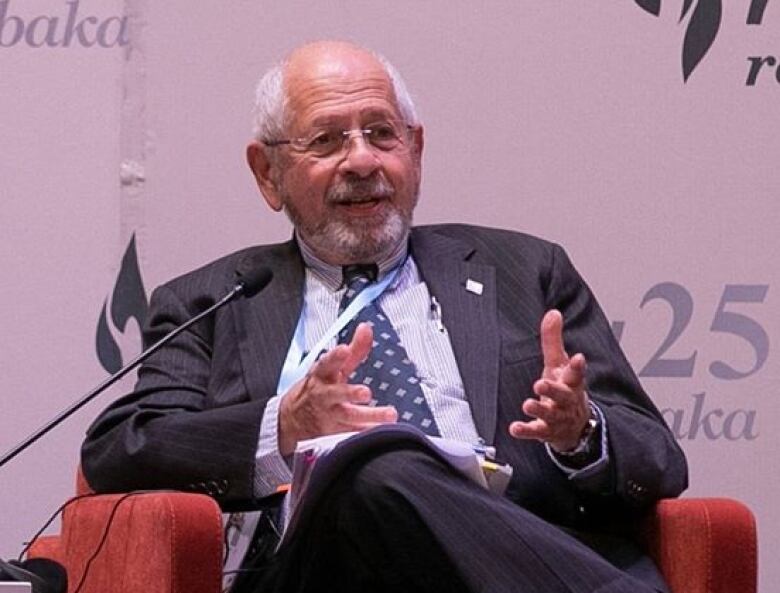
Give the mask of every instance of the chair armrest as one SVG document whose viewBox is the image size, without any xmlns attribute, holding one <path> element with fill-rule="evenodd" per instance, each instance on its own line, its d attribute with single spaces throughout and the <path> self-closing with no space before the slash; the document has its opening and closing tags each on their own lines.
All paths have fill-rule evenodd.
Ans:
<svg viewBox="0 0 780 593">
<path fill-rule="evenodd" d="M 65 509 L 57 557 L 68 571 L 69 591 L 75 591 L 90 560 L 95 555 L 80 593 L 221 593 L 223 536 L 220 510 L 215 501 L 205 495 L 175 492 L 153 492 L 127 495 L 119 494 L 101 495 L 78 500 Z"/>
<path fill-rule="evenodd" d="M 47 535 L 45 536 L 40 536 L 33 544 L 26 555 L 30 558 L 47 558 L 63 564 L 61 545 L 60 547 L 60 537 L 57 535 Z"/>
<path fill-rule="evenodd" d="M 702 498 L 698 499 L 670 499 L 659 501 L 655 510 L 644 526 L 643 535 L 647 549 L 658 565 L 673 593 L 756 593 L 757 583 L 757 542 L 755 520 L 750 510 L 738 501 L 720 498 Z"/>
</svg>

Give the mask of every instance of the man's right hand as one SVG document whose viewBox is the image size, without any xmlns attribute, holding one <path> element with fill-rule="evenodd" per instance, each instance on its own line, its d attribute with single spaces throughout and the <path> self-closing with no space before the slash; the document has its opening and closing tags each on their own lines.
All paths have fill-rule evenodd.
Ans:
<svg viewBox="0 0 780 593">
<path fill-rule="evenodd" d="M 371 399 L 371 392 L 369 386 L 348 384 L 348 378 L 368 355 L 373 345 L 373 331 L 367 323 L 361 323 L 357 327 L 350 344 L 340 344 L 320 357 L 305 377 L 293 385 L 283 398 L 280 405 L 278 442 L 280 452 L 284 457 L 293 453 L 298 441 L 334 433 L 363 430 L 380 424 L 396 422 L 398 414 L 393 406 L 367 406 Z"/>
</svg>

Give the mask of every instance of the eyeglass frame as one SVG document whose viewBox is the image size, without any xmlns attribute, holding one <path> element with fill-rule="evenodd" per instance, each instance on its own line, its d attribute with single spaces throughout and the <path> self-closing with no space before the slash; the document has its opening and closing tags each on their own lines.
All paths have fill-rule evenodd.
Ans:
<svg viewBox="0 0 780 593">
<path fill-rule="evenodd" d="M 359 127 L 337 130 L 341 137 L 341 144 L 332 151 L 322 155 L 317 155 L 315 151 L 309 148 L 319 133 L 313 133 L 308 136 L 293 138 L 273 140 L 261 140 L 266 147 L 275 147 L 287 145 L 297 152 L 303 154 L 310 154 L 316 158 L 326 159 L 344 153 L 349 140 L 358 133 L 369 148 L 385 152 L 392 152 L 398 145 L 384 149 L 372 143 L 368 136 L 373 130 L 369 128 L 381 124 L 390 124 L 395 132 L 396 128 L 395 123 L 400 123 L 399 131 L 405 132 L 406 136 L 395 135 L 399 145 L 405 146 L 410 139 L 409 134 L 418 127 L 407 123 L 402 119 L 384 119 Z M 314 130 L 329 130 L 327 125 Z M 295 142 L 307 146 L 299 148 L 295 146 Z M 334 126 L 330 130 L 339 128 Z"/>
</svg>

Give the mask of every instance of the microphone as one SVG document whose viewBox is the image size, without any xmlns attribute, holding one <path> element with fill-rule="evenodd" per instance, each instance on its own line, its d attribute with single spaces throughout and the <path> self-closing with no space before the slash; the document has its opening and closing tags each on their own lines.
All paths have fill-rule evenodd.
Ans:
<svg viewBox="0 0 780 593">
<path fill-rule="evenodd" d="M 266 287 L 273 277 L 272 271 L 268 267 L 261 266 L 251 269 L 247 274 L 242 274 L 231 290 L 220 300 L 173 330 L 129 362 L 118 371 L 106 379 L 50 421 L 3 455 L 0 459 L 0 468 L 7 463 L 103 392 L 184 331 L 201 320 L 240 296 L 250 298 L 256 295 Z"/>
<path fill-rule="evenodd" d="M 271 281 L 273 274 L 269 268 L 262 266 L 251 270 L 238 281 L 236 286 L 241 286 L 243 296 L 247 298 L 251 298 L 264 289 L 267 284 Z"/>
</svg>

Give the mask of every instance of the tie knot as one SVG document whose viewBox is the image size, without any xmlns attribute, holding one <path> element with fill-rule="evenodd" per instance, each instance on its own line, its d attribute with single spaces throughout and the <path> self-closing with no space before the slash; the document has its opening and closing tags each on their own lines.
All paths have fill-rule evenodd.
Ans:
<svg viewBox="0 0 780 593">
<path fill-rule="evenodd" d="M 340 311 L 342 311 L 370 284 L 376 280 L 378 269 L 376 264 L 358 264 L 354 265 L 344 266 L 343 271 L 344 284 L 347 288 L 342 298 L 340 305 Z"/>
<path fill-rule="evenodd" d="M 376 281 L 378 274 L 378 266 L 375 264 L 351 264 L 343 267 L 343 274 L 344 284 L 350 287 L 359 282 L 361 284 L 368 284 Z"/>
</svg>

